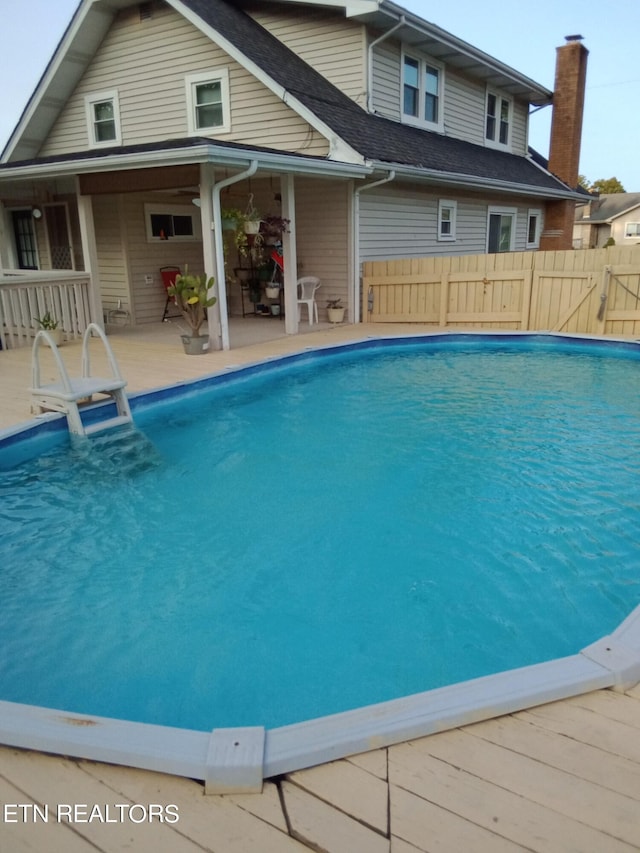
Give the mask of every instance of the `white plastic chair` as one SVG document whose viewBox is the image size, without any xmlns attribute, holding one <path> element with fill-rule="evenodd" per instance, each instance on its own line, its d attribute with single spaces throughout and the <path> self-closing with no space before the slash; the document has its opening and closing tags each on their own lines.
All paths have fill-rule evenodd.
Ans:
<svg viewBox="0 0 640 853">
<path fill-rule="evenodd" d="M 318 313 L 317 304 L 315 300 L 315 294 L 321 285 L 319 278 L 311 276 L 306 276 L 299 279 L 297 283 L 299 295 L 297 300 L 298 308 L 298 320 L 301 320 L 301 313 L 302 305 L 307 305 L 309 325 L 318 322 Z"/>
</svg>

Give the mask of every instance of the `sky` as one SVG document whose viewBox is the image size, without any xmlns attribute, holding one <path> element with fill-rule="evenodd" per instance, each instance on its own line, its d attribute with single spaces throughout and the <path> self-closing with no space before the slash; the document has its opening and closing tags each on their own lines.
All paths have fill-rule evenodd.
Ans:
<svg viewBox="0 0 640 853">
<path fill-rule="evenodd" d="M 397 4 L 448 31 L 552 90 L 554 82 L 556 48 L 564 43 L 566 35 L 581 34 L 589 53 L 580 171 L 590 182 L 603 178 L 618 177 L 627 192 L 640 192 L 640 157 L 638 153 L 640 122 L 637 93 L 640 86 L 640 65 L 637 60 L 640 25 L 640 4 L 635 0 L 620 0 L 608 8 L 595 0 L 538 0 L 536 4 L 506 3 L 502 0 L 456 0 L 447 4 L 418 0 L 402 0 Z M 4 147 L 78 4 L 75 0 L 0 0 L 0 151 Z M 530 144 L 544 156 L 548 156 L 551 107 L 546 107 L 531 117 Z"/>
</svg>

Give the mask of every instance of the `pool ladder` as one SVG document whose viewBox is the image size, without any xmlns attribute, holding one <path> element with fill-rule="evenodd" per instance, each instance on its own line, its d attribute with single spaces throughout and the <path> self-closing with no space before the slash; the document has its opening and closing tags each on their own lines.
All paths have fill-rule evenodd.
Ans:
<svg viewBox="0 0 640 853">
<path fill-rule="evenodd" d="M 34 340 L 32 352 L 32 386 L 30 390 L 32 397 L 32 406 L 34 410 L 60 412 L 66 415 L 70 434 L 87 436 L 97 432 L 132 422 L 132 417 L 125 391 L 126 382 L 121 375 L 113 352 L 103 330 L 96 323 L 90 323 L 84 333 L 82 345 L 82 377 L 73 378 L 69 376 L 56 344 L 47 330 L 39 330 Z M 85 426 L 81 418 L 78 404 L 82 401 L 90 401 L 94 394 L 103 394 L 112 398 L 116 405 L 117 415 Z M 95 334 L 103 341 L 112 376 L 108 378 L 91 376 L 89 345 L 91 334 Z M 40 347 L 43 342 L 50 347 L 60 375 L 60 381 L 49 384 L 41 384 L 40 363 Z"/>
</svg>

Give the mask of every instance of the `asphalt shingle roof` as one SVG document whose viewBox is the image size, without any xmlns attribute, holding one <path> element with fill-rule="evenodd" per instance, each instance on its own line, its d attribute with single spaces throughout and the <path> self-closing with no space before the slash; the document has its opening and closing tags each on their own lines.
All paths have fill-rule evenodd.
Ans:
<svg viewBox="0 0 640 853">
<path fill-rule="evenodd" d="M 591 209 L 588 221 L 592 223 L 603 223 L 624 213 L 624 212 L 640 206 L 640 193 L 613 193 L 611 194 L 604 194 L 592 199 Z M 576 221 L 583 221 L 585 210 L 585 206 L 579 205 L 576 211 Z"/>
<path fill-rule="evenodd" d="M 182 0 L 187 7 L 227 39 L 275 81 L 294 96 L 355 150 L 367 159 L 397 166 L 405 166 L 526 185 L 543 190 L 566 189 L 566 185 L 524 157 L 496 150 L 399 123 L 386 118 L 367 113 L 353 101 L 247 14 L 226 0 Z"/>
</svg>

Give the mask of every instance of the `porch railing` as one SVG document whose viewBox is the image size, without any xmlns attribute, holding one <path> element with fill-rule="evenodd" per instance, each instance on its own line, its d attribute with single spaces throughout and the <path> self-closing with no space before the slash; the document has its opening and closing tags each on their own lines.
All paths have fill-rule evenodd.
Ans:
<svg viewBox="0 0 640 853">
<path fill-rule="evenodd" d="M 81 338 L 90 320 L 89 275 L 85 273 L 54 271 L 38 272 L 17 270 L 5 271 L 0 276 L 0 341 L 3 350 L 31 344 L 40 326 L 35 318 L 41 318 L 48 312 L 62 330 L 66 340 Z"/>
</svg>

